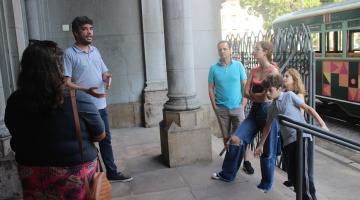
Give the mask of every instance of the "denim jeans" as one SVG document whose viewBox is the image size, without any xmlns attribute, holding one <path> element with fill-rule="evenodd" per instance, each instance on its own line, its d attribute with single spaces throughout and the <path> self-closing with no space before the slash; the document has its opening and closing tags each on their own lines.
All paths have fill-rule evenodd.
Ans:
<svg viewBox="0 0 360 200">
<path fill-rule="evenodd" d="M 106 170 L 107 174 L 112 175 L 116 173 L 117 173 L 117 167 L 114 162 L 114 157 L 111 142 L 111 137 L 108 120 L 108 116 L 106 108 L 102 109 L 100 109 L 99 112 L 104 123 L 105 128 L 106 136 L 103 140 L 99 142 L 100 151 Z"/>
<path fill-rule="evenodd" d="M 233 181 L 235 178 L 243 158 L 245 150 L 245 145 L 241 144 L 242 145 L 238 145 L 230 144 L 227 152 L 226 153 L 222 167 L 222 171 L 218 173 L 222 180 L 227 181 Z"/>
<path fill-rule="evenodd" d="M 225 156 L 224 163 L 223 161 L 222 171 L 218 174 L 222 179 L 226 181 L 230 181 L 234 180 L 243 158 L 246 145 L 252 142 L 257 133 L 262 130 L 265 125 L 267 114 L 268 107 L 270 106 L 271 102 L 264 102 L 262 103 L 254 103 L 247 118 L 243 121 L 237 130 L 236 129 L 235 135 L 239 137 L 241 141 L 240 145 L 235 145 L 233 144 L 229 145 L 229 149 Z M 264 146 L 264 152 L 260 159 L 260 162 L 262 174 L 262 180 L 259 186 L 262 189 L 266 190 L 270 190 L 274 179 L 275 163 L 276 159 L 278 138 L 279 136 L 278 132 L 279 126 L 276 120 L 274 120 L 268 137 L 266 142 Z"/>
<path fill-rule="evenodd" d="M 280 139 L 279 129 L 279 125 L 277 120 L 274 120 L 269 134 L 264 145 L 264 149 L 263 153 L 260 157 L 260 162 L 262 178 L 260 183 L 258 186 L 258 188 L 268 191 L 271 190 L 272 185 L 274 180 L 275 168 L 276 164 L 276 160 L 278 153 L 278 147 Z"/>
</svg>

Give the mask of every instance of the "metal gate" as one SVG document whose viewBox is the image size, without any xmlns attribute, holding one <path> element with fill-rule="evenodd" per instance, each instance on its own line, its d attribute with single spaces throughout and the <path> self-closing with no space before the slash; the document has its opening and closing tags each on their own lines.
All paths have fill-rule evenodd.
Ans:
<svg viewBox="0 0 360 200">
<path fill-rule="evenodd" d="M 278 65 L 283 74 L 288 68 L 292 67 L 298 70 L 302 76 L 305 86 L 307 92 L 305 96 L 307 104 L 314 108 L 315 104 L 315 61 L 314 57 L 315 55 L 312 46 L 310 30 L 307 26 L 303 25 L 297 27 L 291 27 L 267 31 L 268 32 L 246 33 L 243 35 L 228 35 L 226 38 L 231 44 L 233 59 L 241 61 L 244 65 L 248 73 L 256 64 L 256 61 L 252 55 L 255 43 L 263 40 L 272 42 L 274 48 L 273 59 Z M 314 123 L 311 120 L 310 123 Z"/>
<path fill-rule="evenodd" d="M 242 37 L 238 35 L 237 36 L 231 35 L 226 38 L 231 43 L 232 49 L 232 54 L 233 58 L 241 61 L 244 65 L 248 73 L 256 64 L 256 60 L 252 56 L 254 46 L 256 42 L 264 40 L 272 42 L 274 50 L 273 53 L 273 59 L 279 66 L 281 73 L 284 73 L 288 68 L 292 67 L 298 70 L 300 73 L 304 82 L 306 90 L 305 100 L 311 107 L 315 107 L 315 55 L 312 47 L 311 36 L 309 28 L 304 25 L 297 27 L 291 27 L 273 30 L 263 33 L 264 32 L 246 34 Z M 283 168 L 283 156 L 277 162 L 278 167 Z M 313 124 L 313 120 L 307 116 L 309 123 Z M 248 104 L 246 111 L 247 113 L 250 107 Z M 255 139 L 259 141 L 259 138 Z"/>
</svg>

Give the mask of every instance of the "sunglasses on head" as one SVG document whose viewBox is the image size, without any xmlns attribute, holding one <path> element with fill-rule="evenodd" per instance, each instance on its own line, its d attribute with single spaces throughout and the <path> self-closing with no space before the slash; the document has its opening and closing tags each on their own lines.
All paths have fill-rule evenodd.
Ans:
<svg viewBox="0 0 360 200">
<path fill-rule="evenodd" d="M 56 54 L 61 54 L 62 51 L 59 48 L 57 43 L 53 41 L 47 40 L 42 40 L 30 39 L 29 42 L 28 47 L 35 45 L 33 46 L 35 46 L 48 48 L 53 49 Z"/>
<path fill-rule="evenodd" d="M 43 47 L 54 48 L 56 49 L 58 47 L 57 43 L 49 40 L 40 40 L 30 39 L 29 42 L 28 46 L 36 45 L 39 46 Z"/>
</svg>

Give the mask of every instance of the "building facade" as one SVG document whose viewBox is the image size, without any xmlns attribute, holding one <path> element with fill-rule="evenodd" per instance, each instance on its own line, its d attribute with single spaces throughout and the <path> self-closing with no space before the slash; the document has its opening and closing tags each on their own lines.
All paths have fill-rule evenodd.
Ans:
<svg viewBox="0 0 360 200">
<path fill-rule="evenodd" d="M 191 93 L 196 94 L 196 100 L 203 109 L 206 116 L 213 115 L 209 105 L 207 86 L 207 77 L 209 66 L 217 60 L 216 43 L 221 39 L 220 18 L 220 12 L 221 0 L 199 0 L 195 1 L 185 0 L 84 0 L 73 1 L 67 0 L 62 1 L 54 0 L 0 0 L 0 145 L 0 199 L 13 199 L 20 198 L 20 186 L 15 175 L 16 171 L 14 158 L 9 145 L 10 136 L 4 125 L 3 118 L 7 98 L 15 89 L 20 57 L 27 44 L 29 39 L 52 40 L 58 43 L 60 47 L 65 48 L 73 44 L 74 40 L 71 30 L 71 22 L 76 16 L 85 15 L 94 20 L 94 44 L 100 51 L 106 64 L 113 76 L 113 85 L 107 96 L 110 126 L 114 128 L 142 126 L 150 127 L 157 126 L 163 118 L 164 103 L 169 101 L 168 92 L 169 88 L 183 84 L 183 90 L 191 89 Z M 174 32 L 178 27 L 171 22 L 172 18 L 178 16 L 163 14 L 166 9 L 185 14 L 183 20 L 188 30 L 183 30 L 187 36 L 185 41 L 180 41 L 174 36 Z M 192 64 L 190 69 L 194 81 L 187 85 L 181 75 L 176 74 L 169 76 L 167 63 L 176 64 L 184 60 L 185 70 L 176 68 L 176 70 L 183 70 L 185 75 L 187 70 L 186 63 Z M 179 55 L 169 56 L 168 48 L 179 43 L 186 44 Z M 177 58 L 176 62 L 167 59 Z"/>
<path fill-rule="evenodd" d="M 262 17 L 258 17 L 254 16 L 248 14 L 246 9 L 241 7 L 239 0 L 224 0 L 221 6 L 221 22 L 222 38 L 225 39 L 227 35 L 232 35 L 236 36 L 238 34 L 242 36 L 248 32 L 252 32 L 257 33 L 263 29 L 263 22 Z"/>
</svg>

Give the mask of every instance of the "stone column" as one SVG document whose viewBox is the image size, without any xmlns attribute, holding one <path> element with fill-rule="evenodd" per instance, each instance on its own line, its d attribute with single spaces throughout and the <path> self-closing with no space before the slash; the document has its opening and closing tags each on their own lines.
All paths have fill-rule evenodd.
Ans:
<svg viewBox="0 0 360 200">
<path fill-rule="evenodd" d="M 41 36 L 40 31 L 41 31 L 39 19 L 40 11 L 38 8 L 39 6 L 39 1 L 37 0 L 26 0 L 25 2 L 26 4 L 25 8 L 28 27 L 28 33 L 29 39 L 36 39 L 40 40 Z"/>
<path fill-rule="evenodd" d="M 170 110 L 190 110 L 200 108 L 199 103 L 196 98 L 196 94 L 194 72 L 193 43 L 192 32 L 191 5 L 191 0 L 163 0 L 164 9 L 165 35 L 167 69 L 168 87 L 168 93 L 169 101 L 166 102 L 165 109 Z"/>
<path fill-rule="evenodd" d="M 5 106 L 6 100 L 15 89 L 15 82 L 17 74 L 17 70 L 19 65 L 19 56 L 22 52 L 25 46 L 25 34 L 22 9 L 23 5 L 21 0 L 0 0 L 0 80 L 0 199 L 20 199 L 22 194 L 20 180 L 19 182 L 17 171 L 17 165 L 15 159 L 14 154 L 11 150 L 10 141 L 11 136 L 5 126 L 4 121 Z"/>
<path fill-rule="evenodd" d="M 166 95 L 167 93 L 166 67 L 165 54 L 164 33 L 163 26 L 162 0 L 141 0 L 143 42 L 146 79 L 146 86 L 144 90 L 144 103 L 145 125 L 147 127 L 152 127 L 157 126 L 162 119 L 162 113 L 163 105 L 168 99 Z"/>
<path fill-rule="evenodd" d="M 192 33 L 191 0 L 163 0 L 164 16 L 165 40 L 168 87 L 168 94 L 169 100 L 165 103 L 163 113 L 163 120 L 160 125 L 160 134 L 162 154 L 166 163 L 171 167 L 192 163 L 203 160 L 211 160 L 211 140 L 210 131 L 204 119 L 204 112 L 200 107 L 200 105 L 196 98 L 196 89 L 194 73 L 193 42 Z"/>
</svg>

